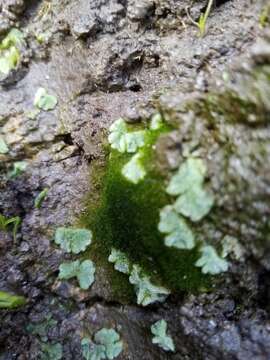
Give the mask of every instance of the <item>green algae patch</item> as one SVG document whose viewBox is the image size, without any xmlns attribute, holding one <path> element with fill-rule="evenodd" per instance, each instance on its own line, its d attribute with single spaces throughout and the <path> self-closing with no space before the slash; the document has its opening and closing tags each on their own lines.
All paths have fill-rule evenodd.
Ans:
<svg viewBox="0 0 270 360">
<path fill-rule="evenodd" d="M 84 257 L 90 257 L 98 266 L 102 266 L 108 269 L 110 282 L 117 298 L 131 299 L 130 294 L 134 299 L 134 290 L 129 284 L 127 275 L 114 270 L 113 265 L 108 260 L 113 249 L 121 251 L 126 256 L 130 263 L 138 265 L 156 286 L 163 286 L 173 292 L 190 290 L 194 291 L 208 287 L 209 278 L 201 273 L 200 269 L 194 266 L 199 256 L 198 245 L 191 249 L 179 249 L 166 246 L 164 241 L 165 235 L 158 229 L 161 209 L 172 202 L 170 195 L 166 193 L 166 186 L 165 179 L 156 166 L 155 157 L 155 144 L 160 135 L 172 130 L 164 124 L 156 129 L 134 129 L 138 130 L 144 130 L 144 144 L 137 149 L 137 153 L 121 152 L 116 149 L 111 149 L 104 164 L 94 170 L 94 176 L 91 182 L 94 186 L 87 199 L 87 209 L 80 219 L 79 225 L 89 229 L 93 232 L 93 242 L 90 249 Z M 139 153 L 140 169 L 144 169 L 144 176 L 133 181 L 122 172 L 126 165 Z M 122 142 L 118 134 L 117 145 Z"/>
</svg>

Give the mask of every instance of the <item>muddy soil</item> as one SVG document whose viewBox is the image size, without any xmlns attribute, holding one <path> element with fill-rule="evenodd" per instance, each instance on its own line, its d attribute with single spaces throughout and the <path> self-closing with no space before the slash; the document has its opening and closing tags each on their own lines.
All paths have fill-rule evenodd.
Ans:
<svg viewBox="0 0 270 360">
<path fill-rule="evenodd" d="M 206 36 L 200 37 L 190 17 L 197 20 L 206 7 L 206 1 L 176 0 L 43 0 L 38 2 L 30 0 L 0 0 L 0 35 L 5 36 L 11 28 L 17 27 L 24 32 L 26 39 L 19 66 L 8 75 L 0 79 L 0 134 L 5 137 L 10 152 L 0 155 L 0 213 L 6 216 L 21 216 L 22 222 L 15 240 L 10 233 L 0 232 L 0 289 L 26 296 L 29 304 L 18 311 L 0 311 L 0 360 L 53 359 L 41 351 L 44 344 L 62 344 L 63 359 L 82 359 L 81 337 L 93 334 L 102 327 L 113 327 L 118 330 L 124 343 L 124 349 L 118 359 L 183 359 L 270 360 L 270 324 L 269 320 L 270 280 L 269 244 L 252 244 L 252 236 L 262 231 L 251 222 L 252 212 L 238 221 L 227 215 L 222 224 L 224 228 L 242 227 L 243 246 L 246 252 L 244 261 L 234 262 L 230 276 L 221 279 L 211 293 L 172 295 L 165 303 L 144 308 L 132 303 L 122 304 L 111 290 L 109 281 L 101 268 L 97 268 L 96 281 L 89 291 L 79 290 L 74 282 L 60 282 L 58 278 L 59 264 L 65 259 L 71 259 L 53 241 L 55 229 L 60 226 L 72 225 L 85 209 L 84 195 L 91 191 L 92 163 L 104 158 L 103 144 L 110 124 L 119 117 L 125 117 L 130 124 L 148 118 L 158 110 L 175 114 L 174 119 L 190 112 L 180 105 L 195 98 L 200 99 L 209 93 L 223 91 L 221 82 L 228 72 L 236 73 L 261 62 L 270 63 L 269 43 L 265 42 L 258 52 L 254 47 L 262 37 L 267 38 L 267 31 L 259 26 L 260 15 L 267 1 L 237 0 L 217 1 L 208 18 Z M 270 171 L 264 158 L 259 158 L 260 173 L 248 163 L 247 188 L 254 188 L 254 197 L 266 198 L 256 205 L 262 219 L 269 218 L 269 185 L 265 180 Z M 243 151 L 243 142 L 265 141 L 264 154 L 269 151 L 270 131 L 265 124 L 263 130 L 258 128 L 256 123 L 251 125 L 231 129 L 231 136 L 241 156 L 257 156 Z M 166 352 L 151 343 L 150 325 L 161 318 L 165 318 L 176 346 L 175 353 Z M 28 114 L 33 110 L 33 101 L 38 87 L 44 87 L 59 100 L 54 111 L 42 111 L 34 118 Z M 21 175 L 11 179 L 6 176 L 16 161 L 26 161 L 28 165 Z M 166 144 L 158 152 L 170 160 L 167 172 L 179 162 Z M 34 208 L 34 199 L 46 186 L 51 190 L 40 208 Z M 226 215 L 235 204 L 230 202 L 224 205 Z M 237 164 L 237 157 L 231 168 L 231 173 Z M 269 119 L 269 113 L 264 107 L 265 117 Z M 244 130 L 247 135 L 240 142 Z M 217 166 L 212 173 L 220 172 Z"/>
</svg>

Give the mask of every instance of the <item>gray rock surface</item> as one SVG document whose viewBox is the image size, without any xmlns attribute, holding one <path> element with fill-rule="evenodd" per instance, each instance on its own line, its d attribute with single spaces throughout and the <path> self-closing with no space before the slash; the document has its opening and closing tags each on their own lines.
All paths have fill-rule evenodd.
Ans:
<svg viewBox="0 0 270 360">
<path fill-rule="evenodd" d="M 8 154 L 0 154 L 0 213 L 6 216 L 21 216 L 22 223 L 15 242 L 10 233 L 0 232 L 0 289 L 25 295 L 29 301 L 26 307 L 17 311 L 0 311 L 0 359 L 39 359 L 41 342 L 62 343 L 64 359 L 82 359 L 80 340 L 84 336 L 91 336 L 102 327 L 113 327 L 118 330 L 124 343 L 124 350 L 118 359 L 180 359 L 268 360 L 270 356 L 270 312 L 269 179 L 269 75 L 270 57 L 268 36 L 260 28 L 258 22 L 265 1 L 218 1 L 207 23 L 208 30 L 205 38 L 200 38 L 186 11 L 196 20 L 205 7 L 206 1 L 155 0 L 151 1 L 83 0 L 57 0 L 36 2 L 17 0 L 3 0 L 0 4 L 0 35 L 6 34 L 11 27 L 18 26 L 27 35 L 22 64 L 0 85 L 0 132 L 10 149 Z M 90 291 L 82 292 L 73 281 L 60 282 L 57 277 L 59 264 L 71 258 L 53 243 L 54 231 L 59 226 L 73 224 L 84 209 L 84 195 L 91 190 L 92 160 L 104 157 L 103 143 L 107 129 L 114 120 L 123 115 L 131 123 L 147 119 L 158 108 L 178 129 L 157 143 L 157 158 L 164 172 L 177 168 L 184 155 L 196 149 L 207 161 L 212 187 L 217 199 L 215 215 L 201 225 L 201 234 L 216 244 L 227 234 L 236 237 L 243 249 L 242 262 L 231 257 L 230 273 L 218 280 L 212 293 L 172 295 L 165 304 L 143 308 L 130 304 L 121 304 L 112 291 L 103 269 L 97 269 L 96 281 Z M 167 353 L 151 343 L 150 325 L 161 318 L 165 318 L 176 346 L 176 353 Z M 59 100 L 54 111 L 42 111 L 33 118 L 29 115 L 34 109 L 33 102 L 38 87 L 44 87 Z M 14 179 L 8 179 L 6 175 L 17 160 L 28 162 L 26 172 Z M 34 199 L 46 186 L 50 190 L 40 209 L 34 207 Z M 27 330 L 27 325 L 45 324 L 45 337 Z M 253 73 L 259 66 L 266 66 L 263 71 Z M 243 104 L 252 104 L 244 113 Z"/>
</svg>

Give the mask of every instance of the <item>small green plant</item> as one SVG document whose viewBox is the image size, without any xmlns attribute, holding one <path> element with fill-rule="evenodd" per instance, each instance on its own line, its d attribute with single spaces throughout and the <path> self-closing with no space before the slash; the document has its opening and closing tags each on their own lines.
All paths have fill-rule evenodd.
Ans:
<svg viewBox="0 0 270 360">
<path fill-rule="evenodd" d="M 202 269 L 202 273 L 215 275 L 228 270 L 229 265 L 227 261 L 220 257 L 219 256 L 216 251 L 213 247 L 209 245 L 206 245 L 201 248 L 201 252 L 202 254 L 195 264 L 195 266 L 201 267 Z"/>
<path fill-rule="evenodd" d="M 37 196 L 34 201 L 34 206 L 39 209 L 41 206 L 43 202 L 47 196 L 49 190 L 50 189 L 46 188 L 42 190 Z"/>
<path fill-rule="evenodd" d="M 202 38 L 205 34 L 206 28 L 206 23 L 210 13 L 212 7 L 214 2 L 214 0 L 208 0 L 207 8 L 206 9 L 205 13 L 203 13 L 201 14 L 198 22 L 194 21 L 189 14 L 189 12 L 187 12 L 188 16 L 192 23 L 198 27 L 200 35 Z"/>
<path fill-rule="evenodd" d="M 141 162 L 142 154 L 138 153 L 134 155 L 133 156 L 128 163 L 124 165 L 121 172 L 124 177 L 129 181 L 134 184 L 138 184 L 141 180 L 143 180 L 146 174 L 146 172 Z"/>
<path fill-rule="evenodd" d="M 136 153 L 137 149 L 143 146 L 145 142 L 144 138 L 145 136 L 145 131 L 141 130 L 140 131 L 128 132 L 127 126 L 124 120 L 120 118 L 113 123 L 110 128 L 110 133 L 108 139 L 112 149 L 115 149 L 122 153 L 126 152 L 129 153 Z"/>
<path fill-rule="evenodd" d="M 48 341 L 48 336 L 47 338 L 48 331 L 53 328 L 57 325 L 57 322 L 53 317 L 51 313 L 49 313 L 41 322 L 37 323 L 29 323 L 26 327 L 27 332 L 28 332 L 33 335 L 37 335 L 43 343 Z"/>
<path fill-rule="evenodd" d="M 165 245 L 169 247 L 174 247 L 180 249 L 192 249 L 195 245 L 195 241 L 193 233 L 189 227 L 184 219 L 180 216 L 177 213 L 173 207 L 167 204 L 160 212 L 160 221 L 158 225 L 158 230 L 162 233 L 169 234 L 165 238 Z"/>
<path fill-rule="evenodd" d="M 0 291 L 0 309 L 13 309 L 22 306 L 26 304 L 26 300 L 25 297 L 21 296 L 13 295 L 8 293 L 4 291 Z"/>
<path fill-rule="evenodd" d="M 182 194 L 187 191 L 188 191 L 190 187 L 195 185 L 199 186 L 203 184 L 204 180 L 207 170 L 205 165 L 202 159 L 190 157 L 180 166 L 176 174 L 172 176 L 168 185 L 166 191 L 169 195 L 176 196 Z"/>
<path fill-rule="evenodd" d="M 155 151 L 157 140 L 173 129 L 165 123 L 161 114 L 154 114 L 149 125 L 140 124 L 133 126 L 126 123 L 121 119 L 116 120 L 110 128 L 108 140 L 111 146 L 106 163 L 101 166 L 97 163 L 102 174 L 98 179 L 94 180 L 97 191 L 97 201 L 93 201 L 92 195 L 87 199 L 88 206 L 79 223 L 81 227 L 91 229 L 94 235 L 91 248 L 85 255 L 92 259 L 97 265 L 104 268 L 110 278 L 115 296 L 125 296 L 124 301 L 133 301 L 132 288 L 129 283 L 133 285 L 137 300 L 137 304 L 144 306 L 157 302 L 163 302 L 171 292 L 200 288 L 203 284 L 205 288 L 209 282 L 209 278 L 203 275 L 200 270 L 194 265 L 200 255 L 195 241 L 199 235 L 196 228 L 190 221 L 176 211 L 173 205 L 174 200 L 166 190 L 166 179 L 159 167 Z M 201 159 L 189 159 L 188 164 L 182 163 L 187 169 L 189 179 L 187 184 L 182 178 L 183 185 L 186 191 L 192 183 L 197 181 L 203 187 L 206 173 L 205 164 Z M 115 274 L 106 260 L 114 264 L 114 269 L 121 273 Z M 164 209 L 166 205 L 171 210 L 166 219 Z M 182 196 L 182 192 L 176 185 L 176 195 Z M 135 166 L 130 166 L 135 157 Z M 142 168 L 145 176 L 140 176 Z M 136 166 L 139 160 L 139 172 Z M 128 142 L 133 138 L 134 142 Z"/>
<path fill-rule="evenodd" d="M 151 343 L 156 344 L 160 347 L 165 351 L 175 351 L 175 348 L 173 340 L 167 333 L 167 322 L 163 319 L 158 321 L 151 326 L 151 331 L 154 336 Z"/>
<path fill-rule="evenodd" d="M 94 337 L 94 342 L 88 338 L 83 338 L 81 342 L 83 356 L 85 360 L 98 360 L 107 359 L 112 360 L 118 356 L 122 352 L 123 348 L 123 343 L 120 339 L 119 334 L 113 329 L 103 328 L 97 332 Z"/>
<path fill-rule="evenodd" d="M 8 218 L 0 214 L 0 230 L 6 232 L 7 232 L 10 225 L 14 226 L 13 227 L 13 237 L 15 241 L 16 237 L 19 225 L 20 225 L 21 221 L 20 217 L 18 216 L 10 218 Z"/>
<path fill-rule="evenodd" d="M 151 118 L 150 125 L 150 129 L 156 131 L 154 130 L 159 130 L 163 125 L 163 119 L 160 113 L 158 113 L 154 114 Z"/>
<path fill-rule="evenodd" d="M 25 161 L 18 161 L 13 163 L 13 169 L 9 172 L 8 177 L 11 179 L 13 179 L 21 175 L 26 169 L 28 165 L 29 164 Z"/>
<path fill-rule="evenodd" d="M 125 274 L 130 274 L 131 269 L 130 268 L 131 266 L 129 261 L 126 255 L 121 251 L 114 248 L 112 248 L 111 253 L 108 259 L 108 261 L 114 263 L 114 269 Z"/>
<path fill-rule="evenodd" d="M 10 71 L 16 68 L 20 60 L 20 48 L 21 46 L 24 42 L 24 37 L 22 32 L 15 28 L 14 28 L 12 29 L 11 29 L 7 36 L 4 38 L 0 44 L 0 74 L 7 75 L 8 75 Z"/>
<path fill-rule="evenodd" d="M 174 205 L 175 210 L 180 214 L 186 217 L 190 218 L 191 221 L 195 222 L 199 221 L 209 213 L 214 203 L 214 199 L 212 195 L 208 191 L 204 189 L 200 186 L 190 186 L 190 189 L 186 192 L 179 196 Z"/>
<path fill-rule="evenodd" d="M 130 283 L 134 285 L 137 298 L 137 304 L 139 305 L 146 306 L 152 303 L 165 301 L 170 292 L 169 290 L 163 287 L 155 285 L 151 282 L 149 277 L 144 274 L 141 268 L 137 265 L 133 265 L 132 271 L 131 271 L 129 279 Z"/>
<path fill-rule="evenodd" d="M 139 265 L 135 264 L 132 265 L 126 255 L 122 252 L 113 248 L 112 249 L 108 261 L 114 263 L 114 268 L 118 271 L 129 275 L 129 282 L 134 286 L 137 297 L 137 304 L 139 305 L 146 306 L 152 303 L 157 302 L 163 302 L 170 293 L 170 291 L 163 287 L 155 285 L 150 281 L 150 277 L 146 276 Z"/>
<path fill-rule="evenodd" d="M 60 272 L 59 273 L 59 279 L 65 279 L 67 280 L 76 277 L 79 283 L 80 288 L 86 290 L 92 285 L 94 281 L 95 267 L 92 261 L 90 260 L 85 260 L 81 262 L 78 260 L 75 261 L 66 263 L 62 263 L 59 268 Z"/>
<path fill-rule="evenodd" d="M 62 359 L 63 353 L 62 345 L 59 343 L 42 343 L 40 344 L 41 348 L 40 360 L 58 360 Z"/>
<path fill-rule="evenodd" d="M 85 360 L 99 360 L 106 359 L 106 355 L 105 352 L 106 350 L 104 346 L 102 345 L 98 345 L 93 342 L 88 338 L 83 338 L 81 342 L 82 351 L 83 357 Z"/>
<path fill-rule="evenodd" d="M 90 230 L 82 229 L 71 228 L 59 227 L 56 231 L 55 236 L 55 240 L 56 244 L 60 245 L 61 248 L 67 252 L 77 254 L 81 252 L 86 250 L 87 247 L 91 244 L 92 240 L 92 233 Z"/>
<path fill-rule="evenodd" d="M 179 195 L 174 205 L 174 209 L 180 214 L 191 219 L 194 223 L 200 220 L 209 213 L 214 203 L 214 199 L 211 193 L 205 189 L 203 185 L 206 174 L 206 167 L 202 159 L 190 157 L 180 166 L 178 172 L 172 177 L 166 190 L 169 195 Z"/>
<path fill-rule="evenodd" d="M 123 347 L 123 343 L 120 339 L 120 337 L 118 333 L 113 329 L 102 328 L 102 329 L 97 332 L 94 337 L 94 339 L 96 343 L 104 346 L 105 348 L 105 352 L 107 359 L 111 360 L 117 357 L 122 351 Z"/>
<path fill-rule="evenodd" d="M 46 111 L 52 110 L 56 107 L 57 103 L 58 102 L 56 97 L 47 93 L 47 90 L 41 87 L 37 90 L 37 91 L 35 95 L 34 102 L 34 106 L 38 108 L 39 109 Z"/>
</svg>

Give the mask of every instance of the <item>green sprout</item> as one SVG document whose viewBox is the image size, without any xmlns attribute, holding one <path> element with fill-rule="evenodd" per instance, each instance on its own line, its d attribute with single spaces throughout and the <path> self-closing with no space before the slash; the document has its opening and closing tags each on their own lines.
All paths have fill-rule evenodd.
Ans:
<svg viewBox="0 0 270 360">
<path fill-rule="evenodd" d="M 205 13 L 203 13 L 201 14 L 198 22 L 194 21 L 191 17 L 187 11 L 188 16 L 192 23 L 198 27 L 199 29 L 200 36 L 203 37 L 205 34 L 206 27 L 206 23 L 210 13 L 212 7 L 214 2 L 214 0 L 209 0 L 207 6 Z"/>
<path fill-rule="evenodd" d="M 22 296 L 13 295 L 8 293 L 4 291 L 0 291 L 0 309 L 13 309 L 22 306 L 26 304 L 26 299 Z"/>
<path fill-rule="evenodd" d="M 8 218 L 0 214 L 0 231 L 8 232 L 8 227 L 9 225 L 13 225 L 13 236 L 14 240 L 16 239 L 16 235 L 18 230 L 18 228 L 21 222 L 21 220 L 19 216 L 14 217 L 10 218 Z"/>
<path fill-rule="evenodd" d="M 34 206 L 39 209 L 41 206 L 43 202 L 47 196 L 49 190 L 50 189 L 46 188 L 42 190 L 37 196 L 34 201 Z"/>
</svg>

